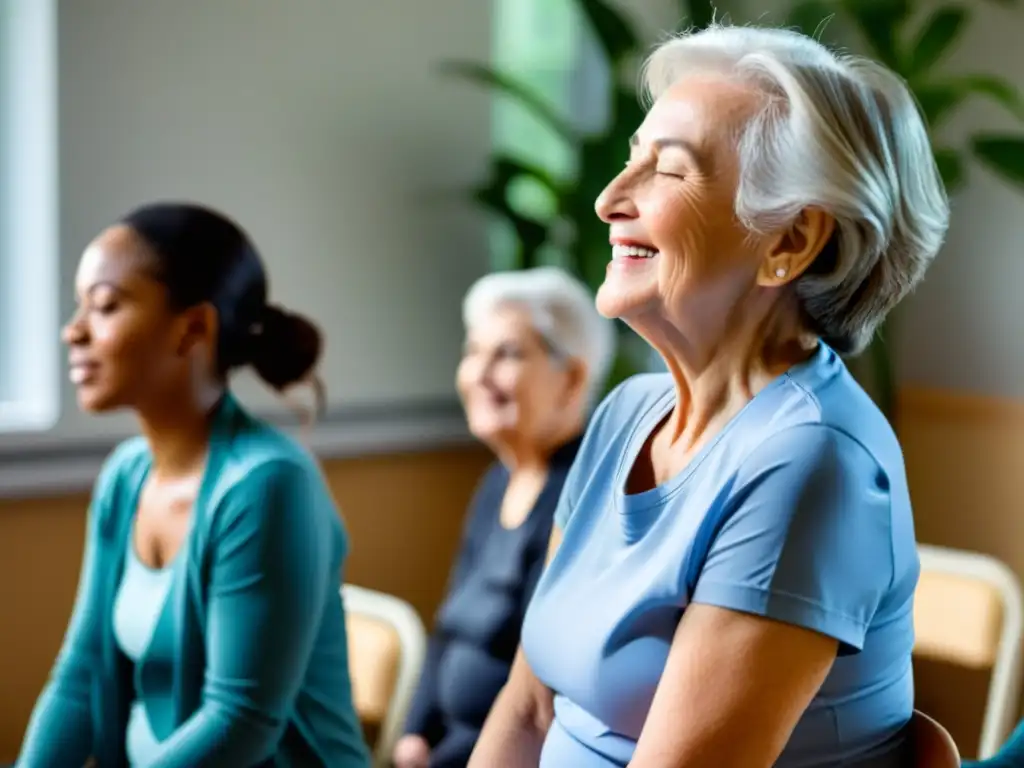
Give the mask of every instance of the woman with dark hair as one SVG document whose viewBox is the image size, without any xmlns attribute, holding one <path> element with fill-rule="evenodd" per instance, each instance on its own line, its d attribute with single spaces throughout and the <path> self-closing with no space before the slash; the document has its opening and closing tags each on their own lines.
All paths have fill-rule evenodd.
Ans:
<svg viewBox="0 0 1024 768">
<path fill-rule="evenodd" d="M 369 760 L 352 702 L 343 607 L 338 594 L 348 540 L 327 486 L 313 459 L 288 437 L 246 413 L 229 393 L 229 372 L 249 364 L 276 391 L 310 379 L 321 350 L 320 333 L 308 320 L 267 303 L 267 277 L 248 235 L 221 214 L 194 205 L 164 204 L 141 207 L 101 234 L 84 252 L 76 276 L 77 309 L 63 331 L 79 406 L 90 413 L 130 408 L 138 417 L 142 435 L 120 445 L 106 462 L 93 491 L 78 595 L 61 653 L 31 719 L 18 765 L 27 768 L 70 768 L 92 759 L 103 768 L 128 765 L 152 768 L 250 768 L 255 766 L 365 768 Z"/>
</svg>

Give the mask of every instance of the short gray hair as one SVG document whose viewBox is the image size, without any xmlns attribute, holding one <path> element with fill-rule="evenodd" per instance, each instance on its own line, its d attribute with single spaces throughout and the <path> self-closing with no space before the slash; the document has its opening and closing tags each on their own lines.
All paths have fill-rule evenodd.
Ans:
<svg viewBox="0 0 1024 768">
<path fill-rule="evenodd" d="M 562 269 L 555 267 L 538 267 L 524 270 L 495 272 L 480 278 L 468 291 L 463 302 L 463 319 L 467 331 L 498 309 L 512 306 L 525 310 L 534 328 L 555 353 L 580 360 L 586 365 L 591 399 L 599 393 L 608 374 L 615 350 L 615 332 L 613 323 L 600 315 L 595 308 L 593 296 L 581 282 Z"/>
<path fill-rule="evenodd" d="M 813 207 L 831 214 L 837 223 L 834 236 L 810 268 L 794 284 L 811 329 L 843 355 L 862 352 L 890 310 L 918 284 L 943 243 L 948 226 L 949 205 L 922 116 L 905 82 L 891 70 L 862 57 L 832 52 L 816 40 L 791 30 L 715 24 L 704 30 L 684 34 L 662 43 L 646 61 L 643 72 L 648 97 L 653 101 L 686 74 L 718 71 L 755 87 L 765 95 L 764 103 L 739 138 L 740 181 L 735 203 L 736 216 L 750 232 L 770 234 L 790 225 L 802 210 Z"/>
</svg>

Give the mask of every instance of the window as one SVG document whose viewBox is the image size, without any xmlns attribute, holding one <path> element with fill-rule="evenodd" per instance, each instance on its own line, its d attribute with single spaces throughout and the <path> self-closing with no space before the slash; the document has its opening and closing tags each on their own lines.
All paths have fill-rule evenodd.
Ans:
<svg viewBox="0 0 1024 768">
<path fill-rule="evenodd" d="M 57 146 L 57 0 L 4 0 L 0 5 L 0 432 L 34 431 L 51 428 L 59 417 L 60 391 L 58 330 L 59 318 L 59 260 Z"/>
</svg>

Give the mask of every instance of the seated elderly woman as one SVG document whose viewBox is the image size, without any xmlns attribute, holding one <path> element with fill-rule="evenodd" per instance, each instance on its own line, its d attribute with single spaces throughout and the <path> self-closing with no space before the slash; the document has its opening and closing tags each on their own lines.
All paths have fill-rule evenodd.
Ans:
<svg viewBox="0 0 1024 768">
<path fill-rule="evenodd" d="M 645 79 L 654 103 L 632 141 L 631 160 L 596 201 L 597 213 L 610 227 L 611 260 L 596 302 L 603 315 L 625 319 L 663 358 L 669 373 L 635 376 L 616 389 L 596 411 L 565 485 L 552 536 L 550 562 L 529 607 L 522 634 L 522 650 L 483 730 L 470 764 L 475 767 L 788 768 L 834 765 L 887 768 L 906 764 L 907 726 L 912 714 L 912 598 L 920 571 L 902 452 L 890 426 L 839 359 L 864 349 L 884 316 L 918 283 L 943 242 L 949 209 L 921 116 L 904 83 L 893 72 L 862 58 L 834 54 L 812 39 L 791 31 L 717 26 L 664 42 L 646 64 Z"/>
<path fill-rule="evenodd" d="M 452 768 L 466 765 L 491 705 L 507 679 L 519 641 L 524 612 L 543 567 L 559 496 L 578 448 L 591 403 L 605 379 L 614 348 L 613 325 L 598 314 L 587 288 L 559 269 L 544 267 L 525 271 L 494 273 L 479 280 L 466 295 L 463 310 L 467 341 L 456 380 L 471 432 L 494 452 L 498 460 L 486 473 L 472 503 L 446 597 L 437 616 L 423 673 L 407 723 L 407 735 L 397 743 L 393 757 L 396 768 Z"/>
</svg>

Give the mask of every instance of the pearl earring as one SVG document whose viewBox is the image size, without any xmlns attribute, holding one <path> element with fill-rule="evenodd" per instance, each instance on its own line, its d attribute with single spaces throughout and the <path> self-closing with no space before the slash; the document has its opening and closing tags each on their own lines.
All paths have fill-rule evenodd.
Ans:
<svg viewBox="0 0 1024 768">
<path fill-rule="evenodd" d="M 785 268 L 780 267 L 775 270 L 775 275 L 777 278 L 781 278 L 785 277 L 787 273 Z"/>
</svg>

